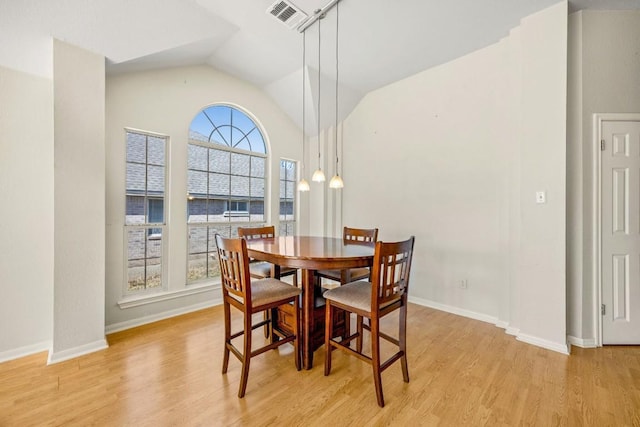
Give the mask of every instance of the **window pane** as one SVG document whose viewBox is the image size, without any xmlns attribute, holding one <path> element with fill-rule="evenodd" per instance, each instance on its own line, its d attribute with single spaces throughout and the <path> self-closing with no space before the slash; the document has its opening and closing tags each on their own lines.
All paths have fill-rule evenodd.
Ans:
<svg viewBox="0 0 640 427">
<path fill-rule="evenodd" d="M 188 170 L 188 193 L 192 195 L 195 194 L 207 194 L 207 173 L 203 172 Z"/>
<path fill-rule="evenodd" d="M 193 169 L 203 171 L 207 171 L 207 156 L 208 150 L 207 148 L 191 144 L 189 144 L 188 149 L 188 169 Z"/>
<path fill-rule="evenodd" d="M 252 199 L 249 204 L 250 220 L 252 222 L 264 222 L 264 199 Z M 258 226 L 257 224 L 254 226 Z"/>
<path fill-rule="evenodd" d="M 161 288 L 162 284 L 162 239 L 155 236 L 149 236 L 146 228 L 137 228 L 127 231 L 127 263 L 128 291 L 137 291 L 146 289 Z"/>
<path fill-rule="evenodd" d="M 266 159 L 261 157 L 251 156 L 251 174 L 249 174 L 253 177 L 261 177 L 261 178 L 265 176 L 265 161 Z"/>
<path fill-rule="evenodd" d="M 207 253 L 207 234 L 206 232 L 207 228 L 206 226 L 199 227 L 201 226 L 193 227 L 189 227 L 189 254 Z"/>
<path fill-rule="evenodd" d="M 228 200 L 218 199 L 208 199 L 207 212 L 208 214 L 207 221 L 211 222 L 230 221 L 230 218 L 224 216 L 224 212 L 228 210 Z"/>
<path fill-rule="evenodd" d="M 230 146 L 231 142 L 231 126 L 227 125 L 223 125 L 217 127 L 214 131 L 211 137 L 211 142 L 215 142 L 222 145 Z"/>
<path fill-rule="evenodd" d="M 207 213 L 207 199 L 199 198 L 194 198 L 188 201 L 188 216 L 187 220 L 189 223 L 196 222 L 205 222 Z"/>
<path fill-rule="evenodd" d="M 192 282 L 208 278 L 207 277 L 207 263 L 209 259 L 208 254 L 203 254 L 188 255 L 188 265 L 187 278 L 188 282 Z"/>
<path fill-rule="evenodd" d="M 245 114 L 241 111 L 237 110 L 233 110 L 233 124 L 237 127 L 242 130 L 244 134 L 248 133 L 256 127 L 253 121 Z"/>
<path fill-rule="evenodd" d="M 127 161 L 129 162 L 146 163 L 146 136 L 142 134 L 139 134 L 127 132 Z"/>
<path fill-rule="evenodd" d="M 295 174 L 296 163 L 289 160 L 281 160 L 280 166 L 279 199 L 279 214 L 281 233 L 283 235 L 291 234 L 289 232 L 295 229 L 295 214 L 294 210 L 296 193 L 295 186 L 296 172 Z"/>
<path fill-rule="evenodd" d="M 242 154 L 235 153 L 231 153 L 231 174 L 238 175 L 249 176 L 250 168 L 250 156 Z"/>
<path fill-rule="evenodd" d="M 164 223 L 164 218 L 163 199 L 149 199 L 148 219 L 148 223 Z"/>
<path fill-rule="evenodd" d="M 287 181 L 286 184 L 285 197 L 288 199 L 293 199 L 295 194 L 295 186 L 294 182 L 290 181 Z"/>
<path fill-rule="evenodd" d="M 214 149 L 209 149 L 209 171 L 214 172 L 226 173 L 230 173 L 230 157 L 231 153 L 230 152 Z"/>
<path fill-rule="evenodd" d="M 144 164 L 127 163 L 126 168 L 126 191 L 129 192 L 129 191 L 144 192 L 146 183 L 146 168 Z"/>
<path fill-rule="evenodd" d="M 295 181 L 296 179 L 296 164 L 293 162 L 287 162 L 287 171 L 285 179 L 289 181 Z"/>
<path fill-rule="evenodd" d="M 249 190 L 249 177 L 244 177 L 235 176 L 231 175 L 231 196 L 243 196 L 247 197 L 250 195 Z"/>
<path fill-rule="evenodd" d="M 135 196 L 127 195 L 126 198 L 126 213 L 125 224 L 129 225 L 136 224 L 144 224 L 146 212 L 145 211 L 145 198 L 142 196 Z"/>
<path fill-rule="evenodd" d="M 211 131 L 212 127 L 211 123 L 202 110 L 192 121 L 190 127 L 189 138 L 192 139 L 203 142 L 208 142 L 209 138 L 208 136 Z"/>
<path fill-rule="evenodd" d="M 244 134 L 241 134 L 237 129 L 233 136 L 238 135 L 239 135 L 239 138 L 236 138 L 236 141 L 233 146 L 235 148 L 242 149 L 240 150 L 252 151 L 252 148 L 248 139 L 244 138 Z"/>
<path fill-rule="evenodd" d="M 150 164 L 164 166 L 165 164 L 165 139 L 151 136 L 148 136 L 148 153 L 147 162 Z"/>
<path fill-rule="evenodd" d="M 163 166 L 155 166 L 149 165 L 147 169 L 147 194 L 164 194 L 165 182 L 164 183 L 165 176 L 165 170 Z"/>
<path fill-rule="evenodd" d="M 250 181 L 250 193 L 252 198 L 258 197 L 263 198 L 264 198 L 264 193 L 265 181 L 264 179 L 256 178 L 251 178 Z"/>
<path fill-rule="evenodd" d="M 262 136 L 260 132 L 256 128 L 256 131 L 251 132 L 248 136 L 250 143 L 252 151 L 260 153 L 266 154 L 266 147 Z"/>
<path fill-rule="evenodd" d="M 209 173 L 209 195 L 226 195 L 230 194 L 230 176 L 222 174 L 214 173 Z"/>
</svg>

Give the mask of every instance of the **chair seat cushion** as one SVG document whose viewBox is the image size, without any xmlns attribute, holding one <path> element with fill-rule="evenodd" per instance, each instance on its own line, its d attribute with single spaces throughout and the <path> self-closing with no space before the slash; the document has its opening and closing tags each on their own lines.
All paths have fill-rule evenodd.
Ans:
<svg viewBox="0 0 640 427">
<path fill-rule="evenodd" d="M 363 311 L 371 312 L 371 291 L 372 285 L 370 282 L 362 281 L 355 281 L 327 291 L 323 295 L 325 299 L 333 301 L 356 308 Z"/>
<path fill-rule="evenodd" d="M 249 264 L 250 274 L 252 277 L 261 278 L 267 278 L 271 276 L 271 264 L 267 262 L 255 262 Z"/>
<path fill-rule="evenodd" d="M 363 311 L 372 313 L 371 298 L 372 283 L 365 281 L 356 281 L 326 291 L 323 295 L 325 299 L 337 302 L 357 309 Z M 398 301 L 399 297 L 383 303 L 379 308 L 384 308 Z"/>
<path fill-rule="evenodd" d="M 369 278 L 370 270 L 366 266 L 361 268 L 355 268 L 349 269 L 349 272 L 346 279 L 350 282 Z M 319 270 L 318 275 L 332 280 L 340 282 L 341 280 L 341 270 Z"/>
<path fill-rule="evenodd" d="M 276 279 L 268 278 L 264 279 L 255 280 L 251 282 L 252 302 L 253 306 L 258 306 L 268 304 L 277 301 L 301 295 L 301 289 Z"/>
<path fill-rule="evenodd" d="M 249 267 L 250 271 L 250 275 L 255 278 L 264 278 L 271 277 L 272 264 L 268 262 L 264 261 L 254 262 L 250 263 Z M 297 270 L 289 267 L 281 267 L 280 272 L 281 276 L 292 274 Z"/>
</svg>

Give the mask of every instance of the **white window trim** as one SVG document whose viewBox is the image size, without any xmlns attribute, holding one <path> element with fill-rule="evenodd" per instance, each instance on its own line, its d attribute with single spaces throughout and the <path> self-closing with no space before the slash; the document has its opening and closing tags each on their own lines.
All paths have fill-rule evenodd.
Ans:
<svg viewBox="0 0 640 427">
<path fill-rule="evenodd" d="M 117 302 L 119 308 L 126 309 L 155 303 L 184 297 L 186 296 L 199 294 L 221 289 L 221 285 L 220 281 L 211 283 L 211 281 L 207 283 L 198 283 L 189 285 L 183 289 L 172 291 L 160 291 L 153 294 L 134 295 L 124 298 Z"/>
<path fill-rule="evenodd" d="M 126 182 L 124 191 L 125 203 L 125 212 L 123 232 L 123 273 L 122 292 L 123 300 L 148 299 L 155 299 L 157 295 L 168 292 L 168 279 L 169 268 L 168 264 L 169 242 L 168 224 L 170 197 L 169 176 L 170 162 L 169 158 L 170 136 L 165 134 L 143 130 L 135 128 L 124 127 L 124 139 L 126 145 L 127 137 L 127 133 L 134 133 L 141 134 L 158 138 L 162 138 L 166 140 L 165 148 L 164 177 L 165 186 L 163 198 L 163 214 L 164 222 L 160 224 L 126 224 Z M 147 289 L 139 291 L 129 291 L 128 260 L 128 230 L 141 227 L 150 228 L 162 228 L 162 251 L 161 260 L 162 264 L 161 275 L 162 273 L 160 289 Z M 127 158 L 125 149 L 125 182 L 126 180 L 126 168 Z"/>
</svg>

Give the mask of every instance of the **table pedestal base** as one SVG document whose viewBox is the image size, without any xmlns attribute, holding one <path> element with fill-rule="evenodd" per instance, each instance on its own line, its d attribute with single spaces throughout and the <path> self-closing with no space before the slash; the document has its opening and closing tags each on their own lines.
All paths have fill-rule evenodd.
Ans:
<svg viewBox="0 0 640 427">
<path fill-rule="evenodd" d="M 314 306 L 312 312 L 312 317 L 309 322 L 310 330 L 310 346 L 305 348 L 304 339 L 304 334 L 300 334 L 301 341 L 300 345 L 300 349 L 309 348 L 309 353 L 306 361 L 303 353 L 303 365 L 305 369 L 310 369 L 313 362 L 313 352 L 324 344 L 325 338 L 325 301 L 321 294 L 319 286 L 314 297 Z M 293 305 L 288 304 L 278 307 L 273 316 L 273 327 L 287 333 L 292 333 L 293 315 Z M 332 338 L 342 336 L 346 336 L 345 321 L 345 313 L 341 311 L 336 314 L 336 319 L 334 325 Z"/>
</svg>

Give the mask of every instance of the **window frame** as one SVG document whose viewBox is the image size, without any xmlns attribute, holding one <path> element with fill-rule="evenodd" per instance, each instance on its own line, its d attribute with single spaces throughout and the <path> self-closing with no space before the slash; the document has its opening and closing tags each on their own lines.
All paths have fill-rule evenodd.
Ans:
<svg viewBox="0 0 640 427">
<path fill-rule="evenodd" d="M 299 169 L 299 162 L 292 159 L 280 158 L 279 176 L 278 217 L 278 234 L 282 236 L 289 235 L 289 224 L 293 224 L 293 232 L 294 236 L 297 232 L 298 222 L 298 212 L 299 208 L 298 204 L 297 189 L 297 185 Z M 293 219 L 288 220 L 281 218 L 282 214 L 282 200 L 290 200 L 292 209 L 293 211 L 291 215 Z M 282 166 L 283 162 L 294 166 L 293 179 L 286 179 L 286 173 L 284 180 L 282 176 Z M 292 197 L 290 199 L 286 197 L 288 185 L 292 186 Z M 284 188 L 285 196 L 283 199 L 281 192 L 283 181 L 284 183 Z"/>
<path fill-rule="evenodd" d="M 217 142 L 204 141 L 192 138 L 191 135 L 193 119 L 189 126 L 189 134 L 187 140 L 187 158 L 186 163 L 187 185 L 186 250 L 186 286 L 196 286 L 213 281 L 219 280 L 219 275 L 209 276 L 211 258 L 216 256 L 215 244 L 209 240 L 211 228 L 228 228 L 228 237 L 237 237 L 237 228 L 243 226 L 260 226 L 268 223 L 270 216 L 270 194 L 269 187 L 271 179 L 270 174 L 270 151 L 266 132 L 258 119 L 243 107 L 225 103 L 217 103 L 202 107 L 194 117 L 194 120 L 204 111 L 212 107 L 226 107 L 241 113 L 251 121 L 256 131 L 258 131 L 264 145 L 264 153 L 260 151 L 252 151 Z M 242 201 L 241 196 L 233 195 L 230 187 L 228 196 L 226 194 L 224 217 L 230 219 L 223 221 L 210 221 L 208 210 L 205 221 L 195 222 L 189 222 L 189 202 L 192 196 L 189 190 L 189 172 L 193 170 L 204 172 L 198 169 L 191 169 L 189 165 L 189 145 L 226 152 L 262 158 L 264 162 L 262 179 L 264 184 L 262 199 L 263 211 L 261 220 L 251 220 L 251 202 L 254 198 L 251 194 L 251 178 L 258 178 L 249 173 L 249 197 Z M 206 252 L 191 254 L 191 234 L 193 228 L 204 228 L 207 241 L 205 245 Z M 190 264 L 192 255 L 201 255 L 206 253 L 205 276 L 190 280 Z M 227 209 L 234 204 L 245 203 L 248 207 L 247 211 L 238 211 Z M 235 176 L 246 176 L 232 173 L 231 164 L 229 172 L 223 174 L 230 177 Z M 207 188 L 207 200 L 217 200 L 209 197 L 209 188 Z M 212 173 L 208 159 L 207 173 Z M 249 218 L 246 220 L 238 221 L 241 218 Z M 224 125 L 214 126 L 216 129 Z"/>
<path fill-rule="evenodd" d="M 124 158 L 124 201 L 123 254 L 123 289 L 122 294 L 124 298 L 136 298 L 168 291 L 168 283 L 168 210 L 170 195 L 168 188 L 170 164 L 169 158 L 170 136 L 165 134 L 133 128 L 125 127 L 124 132 L 125 153 Z M 127 164 L 135 162 L 129 162 L 127 151 L 128 133 L 163 139 L 164 141 L 163 188 L 161 197 L 147 194 L 148 176 L 145 175 L 144 205 L 145 213 L 145 223 L 129 224 L 127 220 L 127 199 L 130 195 L 127 188 Z M 130 290 L 129 275 L 129 231 L 144 230 L 145 241 L 160 241 L 160 286 L 135 290 Z M 150 222 L 150 200 L 162 200 L 163 207 L 162 212 L 164 222 Z M 144 164 L 148 167 L 149 163 L 147 159 Z M 145 270 L 147 258 L 145 256 Z"/>
</svg>

